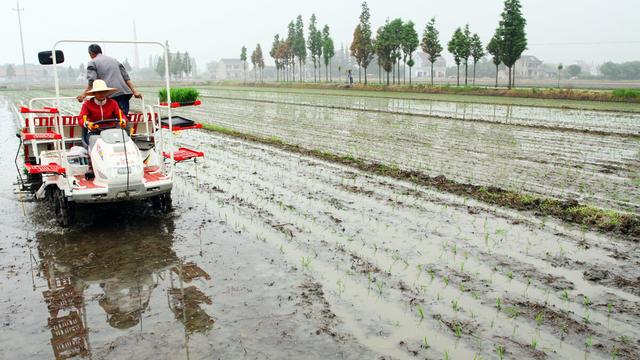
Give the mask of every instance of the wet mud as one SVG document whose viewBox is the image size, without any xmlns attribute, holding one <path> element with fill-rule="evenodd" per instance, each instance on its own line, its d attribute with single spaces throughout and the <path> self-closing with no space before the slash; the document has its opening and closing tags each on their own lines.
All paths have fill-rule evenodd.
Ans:
<svg viewBox="0 0 640 360">
<path fill-rule="evenodd" d="M 206 155 L 201 162 L 179 164 L 173 194 L 175 211 L 169 216 L 156 215 L 144 204 L 87 209 L 75 229 L 58 229 L 47 209 L 13 194 L 10 180 L 0 187 L 0 225 L 5 239 L 0 247 L 0 306 L 3 310 L 0 354 L 8 359 L 85 357 L 102 358 L 343 358 L 426 359 L 519 358 L 577 359 L 636 358 L 640 351 L 640 299 L 631 284 L 615 278 L 638 279 L 640 254 L 637 242 L 573 226 L 559 220 L 490 204 L 448 192 L 265 145 L 202 131 L 178 135 L 179 145 L 201 149 Z M 0 127 L 0 141 L 6 149 L 17 146 L 9 120 Z M 1 158 L 8 168 L 14 159 L 8 151 Z"/>
</svg>

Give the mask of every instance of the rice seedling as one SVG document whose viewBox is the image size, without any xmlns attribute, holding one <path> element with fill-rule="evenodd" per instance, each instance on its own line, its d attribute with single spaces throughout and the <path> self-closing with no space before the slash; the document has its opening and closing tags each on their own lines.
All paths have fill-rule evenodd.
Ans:
<svg viewBox="0 0 640 360">
<path fill-rule="evenodd" d="M 430 345 L 426 336 L 424 336 L 422 345 L 421 345 L 424 350 L 425 348 L 425 350 L 430 348 Z"/>
<path fill-rule="evenodd" d="M 193 102 L 198 99 L 199 93 L 197 89 L 193 88 L 170 88 L 171 101 L 173 102 L 184 103 Z M 167 102 L 167 91 L 163 87 L 158 93 L 159 98 L 161 102 Z"/>
<path fill-rule="evenodd" d="M 631 338 L 629 336 L 625 335 L 621 335 L 619 338 L 619 339 L 623 344 L 628 345 L 631 343 Z"/>
<path fill-rule="evenodd" d="M 619 351 L 618 347 L 614 344 L 611 351 L 611 359 L 613 360 L 617 360 L 619 356 Z"/>
<path fill-rule="evenodd" d="M 462 334 L 462 329 L 460 325 L 461 324 L 456 323 L 454 327 L 454 331 L 455 335 L 457 338 L 461 338 Z"/>
<path fill-rule="evenodd" d="M 509 279 L 509 280 L 513 280 L 513 272 L 510 270 L 509 270 L 506 275 Z"/>
<path fill-rule="evenodd" d="M 591 335 L 590 335 L 586 338 L 585 342 L 585 346 L 587 350 L 591 349 L 593 346 L 593 340 Z"/>
<path fill-rule="evenodd" d="M 338 279 L 336 283 L 338 289 L 338 293 L 341 294 L 344 292 L 346 286 L 344 282 L 340 279 Z"/>
<path fill-rule="evenodd" d="M 500 297 L 496 298 L 496 307 L 498 311 L 500 311 L 502 307 L 502 302 Z"/>
<path fill-rule="evenodd" d="M 497 356 L 498 354 L 499 359 L 503 359 L 506 353 L 506 349 L 505 349 L 504 345 L 497 345 L 495 351 L 496 349 Z"/>
<path fill-rule="evenodd" d="M 544 319 L 543 314 L 544 313 L 540 312 L 536 314 L 534 319 L 538 328 L 539 327 L 542 325 Z"/>
<path fill-rule="evenodd" d="M 304 269 L 308 269 L 312 261 L 311 257 L 310 256 L 304 257 L 306 256 L 302 256 L 301 260 L 302 264 L 302 266 Z"/>
<path fill-rule="evenodd" d="M 458 312 L 460 309 L 460 308 L 459 304 L 457 300 L 452 300 L 452 307 L 454 311 Z"/>
<path fill-rule="evenodd" d="M 375 283 L 379 293 L 379 295 L 382 295 L 383 293 L 384 284 L 382 282 L 376 281 L 376 283 Z"/>
<path fill-rule="evenodd" d="M 424 310 L 421 306 L 417 307 L 417 311 L 418 315 L 419 316 L 421 320 L 423 320 L 425 316 Z"/>
<path fill-rule="evenodd" d="M 536 350 L 539 344 L 537 339 L 533 338 L 531 342 L 531 345 L 530 345 L 532 349 Z"/>
</svg>

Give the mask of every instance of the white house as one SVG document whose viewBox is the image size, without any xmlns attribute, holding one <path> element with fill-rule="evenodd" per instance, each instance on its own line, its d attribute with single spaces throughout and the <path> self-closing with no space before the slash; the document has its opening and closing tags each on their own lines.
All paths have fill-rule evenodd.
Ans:
<svg viewBox="0 0 640 360">
<path fill-rule="evenodd" d="M 244 80 L 243 62 L 239 59 L 228 59 L 222 59 L 218 62 L 215 75 L 217 80 Z M 249 70 L 247 67 L 247 73 Z"/>
<path fill-rule="evenodd" d="M 419 82 L 422 81 L 426 82 L 431 80 L 431 64 L 429 60 L 428 54 L 419 51 L 415 53 L 414 58 L 415 64 L 412 69 L 412 77 L 414 80 Z M 446 61 L 443 57 L 439 57 L 433 65 L 434 76 L 434 80 L 442 79 L 446 79 Z"/>
</svg>

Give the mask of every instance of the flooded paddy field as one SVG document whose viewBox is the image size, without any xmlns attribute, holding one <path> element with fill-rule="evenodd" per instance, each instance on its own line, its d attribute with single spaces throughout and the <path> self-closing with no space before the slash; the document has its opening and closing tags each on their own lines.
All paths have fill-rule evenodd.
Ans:
<svg viewBox="0 0 640 360">
<path fill-rule="evenodd" d="M 461 119 L 464 105 L 453 103 L 411 104 L 398 115 L 396 100 L 349 97 L 267 94 L 255 92 L 204 89 L 205 101 L 203 106 L 181 111 L 194 119 L 253 135 L 276 139 L 310 149 L 316 149 L 422 172 L 431 176 L 443 175 L 456 182 L 498 187 L 509 190 L 578 201 L 582 203 L 636 213 L 640 211 L 640 118 L 638 114 L 534 108 L 503 109 L 499 111 L 519 114 L 511 117 L 489 115 L 497 105 L 467 105 L 471 110 Z M 442 115 L 432 116 L 422 114 L 432 104 Z M 384 107 L 385 111 L 361 111 L 362 107 L 373 109 Z M 267 101 L 254 101 L 258 98 L 272 99 Z"/>
<path fill-rule="evenodd" d="M 97 358 L 186 359 L 223 358 L 469 359 L 478 358 L 599 359 L 640 357 L 640 250 L 637 242 L 589 231 L 522 212 L 512 211 L 269 147 L 198 130 L 178 135 L 179 144 L 206 152 L 203 162 L 179 164 L 173 197 L 175 211 L 169 216 L 156 215 L 144 204 L 84 209 L 76 227 L 64 230 L 56 226 L 51 213 L 40 204 L 23 201 L 12 193 L 13 174 L 0 186 L 1 226 L 5 240 L 0 247 L 0 306 L 3 313 L 0 358 L 63 358 L 63 354 Z M 328 151 L 358 151 L 377 160 L 394 149 L 399 167 L 420 163 L 409 158 L 418 133 L 427 121 L 408 130 L 392 117 L 374 124 L 368 114 L 358 117 L 349 110 L 341 110 L 225 100 L 206 100 L 205 105 L 185 112 L 205 121 L 317 148 L 324 139 Z M 441 154 L 453 152 L 439 167 L 468 158 L 467 172 L 474 166 L 471 149 L 455 152 L 464 141 L 456 133 L 472 127 L 476 149 L 503 138 L 527 139 L 514 125 L 457 122 L 447 129 L 441 124 L 430 131 L 451 137 L 429 138 Z M 17 143 L 13 121 L 4 100 L 0 100 L 2 163 L 10 170 Z M 542 130 L 525 129 L 539 137 L 538 144 L 558 147 L 557 167 L 580 156 L 559 145 L 575 137 L 559 138 L 554 145 Z M 373 134 L 368 152 L 363 147 L 365 136 L 355 134 L 367 125 Z M 491 160 L 508 167 L 504 153 L 494 150 Z M 390 145 L 379 126 L 392 133 L 398 144 Z M 603 137 L 588 134 L 596 151 Z M 447 139 L 458 139 L 459 145 L 446 145 Z M 292 115 L 299 125 L 285 122 Z M 616 152 L 621 147 L 608 140 Z M 611 200 L 600 191 L 606 204 Z"/>
</svg>

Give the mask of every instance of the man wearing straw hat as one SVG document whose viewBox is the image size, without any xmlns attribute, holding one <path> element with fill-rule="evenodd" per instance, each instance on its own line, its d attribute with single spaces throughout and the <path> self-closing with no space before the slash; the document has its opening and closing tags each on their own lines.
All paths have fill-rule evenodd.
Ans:
<svg viewBox="0 0 640 360">
<path fill-rule="evenodd" d="M 86 145 L 88 142 L 89 132 L 95 132 L 101 127 L 113 127 L 118 125 L 122 128 L 126 128 L 126 118 L 117 102 L 114 99 L 107 97 L 118 89 L 108 87 L 103 79 L 94 80 L 92 89 L 86 92 L 88 96 L 92 94 L 93 98 L 84 101 L 79 116 L 82 121 L 82 126 L 84 127 L 83 138 Z M 104 120 L 117 120 L 112 123 L 98 126 L 94 122 Z"/>
<path fill-rule="evenodd" d="M 87 65 L 87 75 L 88 85 L 84 92 L 76 98 L 81 103 L 92 88 L 94 81 L 98 79 L 104 80 L 108 86 L 113 87 L 116 91 L 109 96 L 117 102 L 125 115 L 129 114 L 129 101 L 131 97 L 142 98 L 142 94 L 137 91 L 132 83 L 126 70 L 120 62 L 113 58 L 102 54 L 102 50 L 100 46 L 96 44 L 91 44 L 88 49 L 91 59 Z"/>
</svg>

